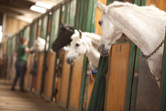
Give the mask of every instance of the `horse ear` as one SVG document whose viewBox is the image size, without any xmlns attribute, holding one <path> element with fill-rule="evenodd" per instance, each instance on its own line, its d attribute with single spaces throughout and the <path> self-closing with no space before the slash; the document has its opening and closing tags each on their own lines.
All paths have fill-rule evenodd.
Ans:
<svg viewBox="0 0 166 111">
<path fill-rule="evenodd" d="M 79 33 L 78 30 L 75 29 L 74 31 L 75 33 Z"/>
<path fill-rule="evenodd" d="M 79 30 L 79 34 L 80 40 L 82 38 L 82 34 L 81 30 Z"/>
<path fill-rule="evenodd" d="M 97 4 L 97 5 L 102 12 L 102 13 L 106 13 L 107 11 L 107 6 L 103 4 L 103 3 L 99 1 Z"/>
</svg>

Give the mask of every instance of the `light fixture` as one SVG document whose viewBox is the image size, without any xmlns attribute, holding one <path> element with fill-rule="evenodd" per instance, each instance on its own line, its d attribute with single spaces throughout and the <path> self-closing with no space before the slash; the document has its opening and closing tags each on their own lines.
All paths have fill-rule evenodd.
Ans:
<svg viewBox="0 0 166 111">
<path fill-rule="evenodd" d="M 52 6 L 49 5 L 45 3 L 40 2 L 36 2 L 36 6 L 39 6 L 47 9 L 51 9 Z"/>
<path fill-rule="evenodd" d="M 35 12 L 45 13 L 46 11 L 46 9 L 35 5 L 32 5 L 30 8 L 30 10 L 37 11 Z"/>
</svg>

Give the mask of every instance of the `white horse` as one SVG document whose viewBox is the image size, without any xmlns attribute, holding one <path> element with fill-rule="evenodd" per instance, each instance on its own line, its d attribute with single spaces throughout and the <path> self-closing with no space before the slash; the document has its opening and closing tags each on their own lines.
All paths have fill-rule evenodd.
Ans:
<svg viewBox="0 0 166 111">
<path fill-rule="evenodd" d="M 165 35 L 166 18 L 166 14 L 165 12 L 160 10 L 154 6 L 144 6 L 140 7 L 134 4 L 118 2 L 116 1 L 111 4 L 107 6 L 106 6 L 100 2 L 98 2 L 98 5 L 102 13 L 102 17 L 99 21 L 100 27 L 101 25 L 101 38 L 102 38 L 98 49 L 102 55 L 108 55 L 108 52 L 111 47 L 111 45 L 115 43 L 117 39 L 119 39 L 123 33 L 133 42 L 135 43 L 137 47 L 139 47 L 143 54 L 146 55 L 146 59 L 150 70 L 153 75 L 154 75 L 156 80 L 157 80 L 158 86 L 160 86 L 161 72 L 162 67 L 163 49 L 164 46 L 162 41 L 164 41 Z M 158 46 L 163 45 L 160 47 Z"/>
<path fill-rule="evenodd" d="M 68 53 L 66 58 L 66 62 L 69 64 L 72 64 L 76 58 L 77 59 L 80 55 L 86 54 L 86 55 L 91 63 L 95 65 L 96 68 L 98 65 L 100 54 L 98 50 L 97 49 L 99 43 L 101 38 L 99 35 L 93 33 L 83 32 L 82 32 L 75 30 L 75 32 L 72 36 L 72 38 L 71 36 L 72 41 L 70 45 L 70 49 Z"/>
<path fill-rule="evenodd" d="M 46 41 L 40 37 L 38 37 L 36 41 L 35 39 L 34 45 L 30 48 L 30 52 L 33 52 L 31 53 L 36 52 L 43 52 L 45 48 Z M 47 42 L 46 49 L 47 51 L 48 49 L 48 44 Z"/>
</svg>

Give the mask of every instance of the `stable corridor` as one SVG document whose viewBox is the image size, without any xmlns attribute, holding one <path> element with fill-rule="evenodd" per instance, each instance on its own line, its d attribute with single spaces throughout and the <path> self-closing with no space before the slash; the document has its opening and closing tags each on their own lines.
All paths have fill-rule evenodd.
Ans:
<svg viewBox="0 0 166 111">
<path fill-rule="evenodd" d="M 25 93 L 21 92 L 20 91 L 20 90 L 16 88 L 16 90 L 14 91 L 11 90 L 11 86 L 8 82 L 4 80 L 0 80 L 0 111 L 65 111 L 65 110 L 61 108 L 54 103 L 52 102 L 48 102 L 43 99 L 40 97 L 32 93 L 26 92 Z"/>
</svg>

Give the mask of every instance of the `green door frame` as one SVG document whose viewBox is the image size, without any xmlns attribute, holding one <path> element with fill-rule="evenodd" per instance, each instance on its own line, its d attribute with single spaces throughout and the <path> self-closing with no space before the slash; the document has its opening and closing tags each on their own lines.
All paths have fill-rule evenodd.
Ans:
<svg viewBox="0 0 166 111">
<path fill-rule="evenodd" d="M 166 40 L 165 42 L 164 48 L 163 59 L 162 72 L 161 88 L 161 93 L 160 106 L 160 111 L 166 111 Z M 166 37 L 166 26 L 165 28 L 165 39 Z"/>
</svg>

